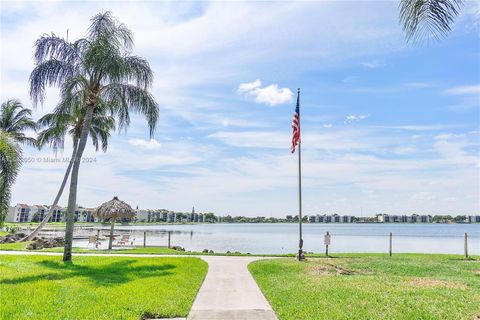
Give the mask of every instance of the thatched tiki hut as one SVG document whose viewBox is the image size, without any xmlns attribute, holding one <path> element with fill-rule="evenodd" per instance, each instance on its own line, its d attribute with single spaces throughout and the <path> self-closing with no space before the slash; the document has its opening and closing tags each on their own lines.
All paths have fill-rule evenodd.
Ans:
<svg viewBox="0 0 480 320">
<path fill-rule="evenodd" d="M 110 220 L 111 225 L 109 243 L 109 249 L 112 249 L 113 233 L 114 229 L 114 225 L 117 219 L 128 218 L 134 218 L 135 212 L 130 205 L 120 200 L 116 195 L 113 199 L 100 205 L 94 212 L 95 216 L 103 221 Z"/>
</svg>

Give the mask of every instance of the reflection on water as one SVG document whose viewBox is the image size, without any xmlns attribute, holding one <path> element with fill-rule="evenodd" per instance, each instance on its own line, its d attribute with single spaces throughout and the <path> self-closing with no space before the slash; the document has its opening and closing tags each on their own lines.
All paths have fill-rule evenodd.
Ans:
<svg viewBox="0 0 480 320">
<path fill-rule="evenodd" d="M 480 255 L 480 224 L 304 224 L 304 250 L 311 252 L 323 252 L 323 236 L 328 230 L 332 236 L 329 252 L 388 252 L 388 233 L 393 232 L 393 252 L 429 253 L 463 253 L 464 233 L 468 233 L 469 241 L 469 253 Z M 215 252 L 238 251 L 245 253 L 293 253 L 297 250 L 298 240 L 298 224 L 193 224 L 191 225 L 121 225 L 115 228 L 115 234 L 130 234 L 131 241 L 136 245 L 143 245 L 144 231 L 147 235 L 147 246 L 166 246 L 168 242 L 168 233 L 171 232 L 171 244 L 181 246 L 190 251 L 214 250 Z M 103 226 L 76 228 L 74 246 L 88 247 L 88 235 L 95 235 L 100 228 L 102 236 L 109 234 L 109 226 Z M 60 235 L 64 232 L 48 231 L 49 236 Z"/>
</svg>

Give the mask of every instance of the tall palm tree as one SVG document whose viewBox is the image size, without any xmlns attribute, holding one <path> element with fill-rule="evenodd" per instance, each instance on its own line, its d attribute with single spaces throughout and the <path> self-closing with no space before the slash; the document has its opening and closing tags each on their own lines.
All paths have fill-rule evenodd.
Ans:
<svg viewBox="0 0 480 320">
<path fill-rule="evenodd" d="M 18 143 L 34 146 L 36 142 L 35 138 L 25 136 L 25 130 L 36 130 L 36 123 L 32 119 L 32 114 L 30 109 L 24 108 L 20 102 L 16 99 L 12 99 L 2 103 L 0 110 L 0 130 L 9 134 L 11 138 L 15 139 Z"/>
<path fill-rule="evenodd" d="M 399 15 L 402 26 L 406 35 L 407 42 L 418 42 L 427 41 L 432 38 L 436 40 L 446 37 L 451 30 L 452 26 L 460 12 L 464 4 L 464 0 L 401 0 L 399 7 L 400 9 Z"/>
<path fill-rule="evenodd" d="M 80 162 L 88 137 L 95 108 L 108 106 L 114 110 L 114 115 L 117 119 L 120 129 L 126 129 L 130 122 L 130 112 L 143 114 L 147 120 L 151 138 L 153 136 L 158 119 L 158 105 L 149 91 L 153 80 L 153 73 L 147 61 L 130 53 L 133 47 L 133 37 L 131 31 L 123 24 L 114 19 L 110 12 L 96 14 L 92 19 L 86 37 L 71 43 L 52 34 L 40 37 L 35 44 L 35 58 L 36 66 L 30 77 L 30 94 L 35 106 L 44 100 L 46 86 L 55 86 L 61 88 L 61 105 L 66 106 L 82 102 L 85 114 L 79 140 L 72 167 L 66 224 L 65 245 L 63 261 L 71 261 L 74 220 Z"/>
<path fill-rule="evenodd" d="M 0 129 L 0 226 L 2 226 L 4 222 L 9 209 L 10 193 L 11 186 L 14 182 L 19 170 L 22 159 L 22 152 L 20 147 L 13 135 Z"/>
<path fill-rule="evenodd" d="M 47 114 L 40 118 L 37 123 L 38 129 L 44 129 L 39 132 L 37 140 L 37 144 L 40 148 L 48 144 L 52 146 L 54 150 L 63 149 L 64 145 L 65 137 L 68 133 L 72 137 L 73 145 L 73 149 L 71 157 L 61 185 L 55 199 L 48 212 L 44 217 L 40 224 L 26 237 L 21 241 L 30 241 L 41 231 L 51 218 L 54 209 L 57 205 L 59 201 L 70 174 L 82 129 L 84 120 L 85 112 L 82 104 L 77 105 L 60 106 L 52 113 Z M 111 113 L 113 110 L 103 107 L 96 107 L 94 111 L 89 134 L 96 151 L 101 147 L 102 151 L 106 152 L 108 145 L 108 140 L 112 131 L 115 130 L 115 120 Z"/>
</svg>

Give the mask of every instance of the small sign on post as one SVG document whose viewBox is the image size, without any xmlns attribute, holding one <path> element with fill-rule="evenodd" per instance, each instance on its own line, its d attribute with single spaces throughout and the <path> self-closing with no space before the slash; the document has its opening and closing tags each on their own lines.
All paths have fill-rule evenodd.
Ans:
<svg viewBox="0 0 480 320">
<path fill-rule="evenodd" d="M 328 258 L 328 248 L 331 242 L 331 236 L 328 231 L 324 237 L 324 242 L 326 255 Z"/>
<path fill-rule="evenodd" d="M 146 231 L 144 231 L 143 243 L 143 247 L 146 247 Z"/>
</svg>

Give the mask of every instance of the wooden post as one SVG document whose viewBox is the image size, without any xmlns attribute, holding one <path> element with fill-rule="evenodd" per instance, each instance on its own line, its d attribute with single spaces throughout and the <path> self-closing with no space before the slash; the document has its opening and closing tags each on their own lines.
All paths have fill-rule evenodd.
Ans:
<svg viewBox="0 0 480 320">
<path fill-rule="evenodd" d="M 392 232 L 390 232 L 389 239 L 389 256 L 392 256 L 392 236 L 393 238 Z"/>
<path fill-rule="evenodd" d="M 465 258 L 468 259 L 468 237 L 467 233 L 465 233 L 464 238 L 464 250 Z"/>
<path fill-rule="evenodd" d="M 112 248 L 113 236 L 115 220 L 113 217 L 111 223 L 110 236 L 109 241 L 109 245 L 108 249 L 111 250 Z"/>
<path fill-rule="evenodd" d="M 143 243 L 143 247 L 146 247 L 146 231 L 144 231 Z"/>
<path fill-rule="evenodd" d="M 168 231 L 168 248 L 172 247 L 171 246 L 171 231 Z"/>
<path fill-rule="evenodd" d="M 99 241 L 100 235 L 100 228 L 99 230 L 98 228 L 97 233 L 95 244 L 95 248 L 98 248 L 98 246 L 100 239 Z"/>
</svg>

